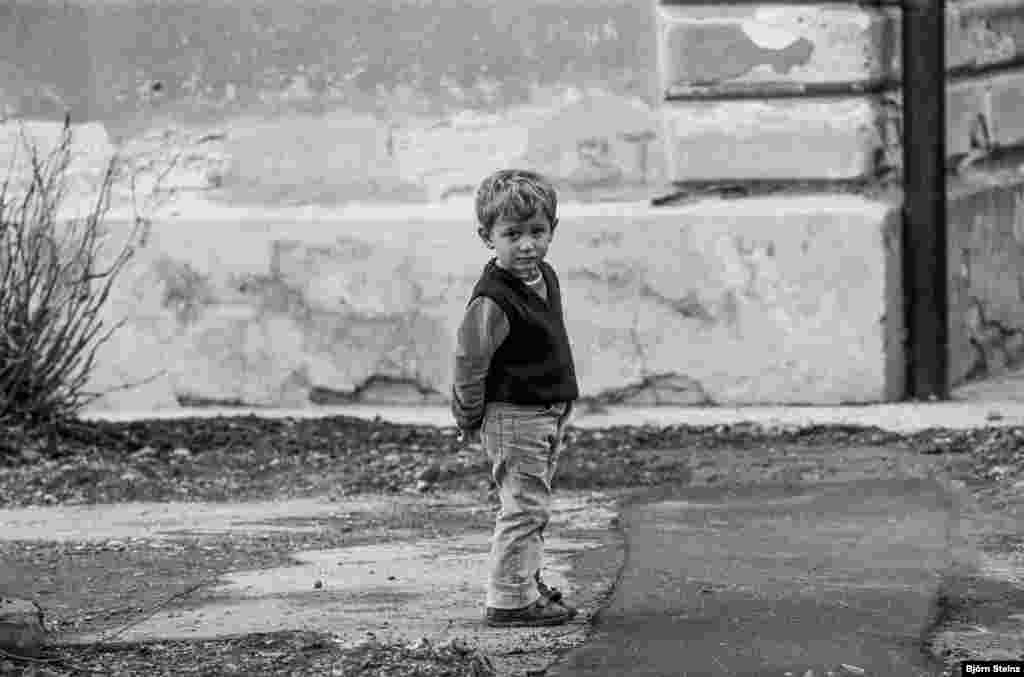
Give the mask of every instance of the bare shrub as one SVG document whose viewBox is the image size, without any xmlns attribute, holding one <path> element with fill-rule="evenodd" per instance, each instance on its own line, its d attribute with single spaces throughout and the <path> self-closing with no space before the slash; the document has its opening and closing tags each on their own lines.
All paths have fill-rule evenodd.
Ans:
<svg viewBox="0 0 1024 677">
<path fill-rule="evenodd" d="M 20 178 L 8 171 L 0 189 L 0 421 L 39 424 L 52 423 L 74 417 L 82 408 L 105 393 L 89 393 L 85 388 L 94 365 L 97 350 L 124 322 L 105 328 L 101 313 L 116 277 L 132 255 L 139 217 L 126 244 L 113 256 L 104 256 L 104 219 L 109 210 L 117 160 L 111 160 L 104 171 L 98 194 L 84 217 L 61 219 L 61 207 L 67 195 L 72 139 L 70 120 L 66 118 L 57 145 L 44 159 L 36 146 L 22 133 L 28 168 Z"/>
</svg>

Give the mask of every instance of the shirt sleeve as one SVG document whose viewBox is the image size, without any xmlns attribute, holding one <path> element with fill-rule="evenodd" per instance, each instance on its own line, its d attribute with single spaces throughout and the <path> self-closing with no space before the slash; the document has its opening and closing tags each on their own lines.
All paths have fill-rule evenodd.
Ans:
<svg viewBox="0 0 1024 677">
<path fill-rule="evenodd" d="M 452 411 L 459 429 L 473 430 L 482 426 L 485 404 L 485 382 L 493 355 L 508 336 L 510 327 L 507 316 L 497 303 L 490 298 L 481 296 L 474 299 L 469 306 L 458 332 L 453 386 Z"/>
</svg>

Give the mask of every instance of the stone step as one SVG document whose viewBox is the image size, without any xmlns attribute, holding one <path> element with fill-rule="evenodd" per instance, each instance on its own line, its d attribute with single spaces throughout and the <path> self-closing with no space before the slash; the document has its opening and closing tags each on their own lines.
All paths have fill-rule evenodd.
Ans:
<svg viewBox="0 0 1024 677">
<path fill-rule="evenodd" d="M 886 149 L 895 143 L 882 125 L 889 116 L 877 96 L 845 99 L 802 99 L 666 102 L 662 108 L 669 180 L 677 182 L 706 180 L 855 179 L 872 175 L 886 163 Z"/>
<path fill-rule="evenodd" d="M 549 260 L 559 274 L 582 395 L 636 399 L 644 388 L 656 400 L 728 403 L 881 401 L 901 397 L 898 337 L 901 317 L 888 307 L 899 300 L 899 204 L 843 193 L 734 200 L 705 199 L 689 204 L 653 208 L 649 203 L 564 204 Z M 114 392 L 104 405 L 110 409 L 175 406 L 183 394 L 199 400 L 296 407 L 308 404 L 313 393 L 364 394 L 384 382 L 391 400 L 431 392 L 450 395 L 457 329 L 476 278 L 490 255 L 473 232 L 471 200 L 459 205 L 259 213 L 240 208 L 217 217 L 197 211 L 155 221 L 147 245 L 140 248 L 112 291 L 104 320 L 127 322 L 99 351 L 90 391 L 164 376 L 137 389 Z M 123 232 L 131 223 L 109 222 L 112 232 Z"/>
<path fill-rule="evenodd" d="M 732 199 L 705 198 L 659 207 L 644 203 L 559 204 L 560 224 L 548 258 L 559 275 L 582 396 L 635 401 L 709 401 L 722 406 L 774 403 L 829 404 L 891 401 L 903 397 L 901 230 L 902 197 L 896 191 L 870 197 L 828 191 Z M 454 204 L 266 210 L 182 202 L 173 208 L 180 215 L 155 218 L 149 238 L 114 285 L 103 321 L 127 321 L 99 351 L 89 391 L 145 382 L 142 387 L 114 392 L 96 405 L 106 410 L 173 408 L 186 400 L 300 408 L 314 402 L 403 401 L 419 407 L 450 394 L 455 338 L 468 296 L 489 254 L 473 233 L 471 199 Z M 1014 362 L 1023 354 L 1024 184 L 1016 171 L 1001 175 L 979 171 L 955 178 L 950 194 L 951 371 L 955 381 Z M 113 236 L 131 229 L 130 212 L 108 222 Z"/>
<path fill-rule="evenodd" d="M 888 94 L 841 97 L 742 99 L 719 101 L 670 101 L 662 104 L 663 132 L 667 149 L 668 176 L 671 181 L 824 179 L 841 180 L 867 178 L 888 167 L 898 167 L 902 163 L 901 138 L 901 95 L 899 91 Z M 1024 110 L 1024 70 L 967 78 L 950 83 L 947 92 L 947 155 L 954 159 L 968 153 L 1024 144 L 1024 122 L 1019 111 Z"/>
<path fill-rule="evenodd" d="M 723 88 L 751 95 L 784 87 L 837 85 L 869 87 L 891 83 L 900 76 L 901 13 L 899 8 L 825 2 L 816 4 L 796 5 L 787 4 L 659 5 L 656 9 L 659 81 L 663 95 L 670 98 L 700 95 L 701 88 Z M 1024 0 L 975 0 L 947 4 L 947 66 L 951 71 L 1011 64 L 1024 57 Z"/>
</svg>

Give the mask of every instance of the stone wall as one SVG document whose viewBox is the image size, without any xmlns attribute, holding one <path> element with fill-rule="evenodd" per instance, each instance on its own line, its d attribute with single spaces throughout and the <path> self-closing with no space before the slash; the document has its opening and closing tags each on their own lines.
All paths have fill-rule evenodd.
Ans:
<svg viewBox="0 0 1024 677">
<path fill-rule="evenodd" d="M 900 177 L 902 160 L 901 11 L 897 3 L 864 4 L 828 3 L 719 5 L 665 1 L 655 3 L 659 49 L 659 76 L 669 179 L 678 183 L 724 181 L 741 186 L 767 182 L 791 187 L 811 181 L 840 196 L 843 183 L 878 187 Z M 961 0 L 946 3 L 947 107 L 947 148 L 949 166 L 955 170 L 949 197 L 951 364 L 950 385 L 1001 373 L 1024 356 L 1023 322 L 1017 309 L 1022 298 L 1019 171 L 1024 159 L 1024 1 Z"/>
<path fill-rule="evenodd" d="M 562 279 L 583 394 L 606 402 L 715 404 L 873 402 L 904 397 L 899 191 L 882 185 L 900 170 L 899 9 L 855 3 L 704 5 L 650 0 L 530 0 L 513 8 L 476 0 L 379 0 L 353 5 L 325 3 L 17 2 L 0 10 L 0 156 L 5 163 L 21 122 L 40 140 L 55 137 L 53 118 L 67 109 L 84 121 L 73 179 L 86 195 L 112 154 L 154 199 L 147 238 L 115 291 L 107 318 L 128 323 L 100 353 L 96 389 L 146 380 L 144 385 L 110 395 L 97 406 L 141 410 L 209 402 L 278 405 L 359 401 L 442 402 L 449 394 L 454 331 L 487 253 L 474 238 L 469 194 L 484 173 L 515 164 L 552 175 L 562 195 L 562 224 L 550 257 Z M 1021 355 L 1018 153 L 1023 146 L 1024 0 L 962 0 L 948 4 L 948 149 L 961 181 L 950 196 L 953 384 L 999 372 Z M 122 234 L 136 198 L 121 180 L 111 225 Z M 993 156 L 1013 168 L 996 173 Z"/>
<path fill-rule="evenodd" d="M 659 3 L 656 10 L 659 41 L 659 87 L 665 101 L 662 112 L 669 151 L 668 170 L 671 181 L 719 179 L 743 180 L 840 179 L 870 180 L 901 165 L 900 11 L 897 7 L 825 2 L 795 5 L 771 4 L 716 5 Z M 947 3 L 947 58 L 950 75 L 947 94 L 947 148 L 952 159 L 974 156 L 994 148 L 1024 145 L 1024 124 L 1019 112 L 1024 99 L 1024 3 L 966 0 Z"/>
</svg>

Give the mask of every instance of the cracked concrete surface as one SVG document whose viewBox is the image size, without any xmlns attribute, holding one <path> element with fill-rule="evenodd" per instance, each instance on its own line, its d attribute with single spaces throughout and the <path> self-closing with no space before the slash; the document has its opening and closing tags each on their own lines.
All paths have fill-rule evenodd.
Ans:
<svg viewBox="0 0 1024 677">
<path fill-rule="evenodd" d="M 460 636 L 490 656 L 501 674 L 520 674 L 546 666 L 560 651 L 582 642 L 588 631 L 588 617 L 596 612 L 613 583 L 622 559 L 621 536 L 611 525 L 617 509 L 615 497 L 599 492 L 560 492 L 553 500 L 545 579 L 579 604 L 580 616 L 554 636 L 543 630 L 489 629 L 481 623 L 490 533 L 475 530 L 455 538 L 426 538 L 410 533 L 379 543 L 293 553 L 291 563 L 271 569 L 236 570 L 223 576 L 195 603 L 174 605 L 128 628 L 118 639 L 129 641 L 164 638 L 201 638 L 286 629 L 318 630 L 334 634 L 343 644 L 357 644 L 370 632 L 379 640 L 405 644 L 424 636 L 434 643 Z M 124 504 L 0 510 L 0 533 L 4 539 L 91 543 L 173 544 L 179 539 L 302 530 L 315 532 L 323 528 L 320 520 L 357 514 L 398 515 L 410 511 L 485 511 L 477 495 L 443 494 L 434 496 L 362 496 L 355 500 L 297 499 L 256 503 L 216 504 Z M 68 642 L 88 642 L 97 638 L 89 634 L 61 638 Z"/>
</svg>

